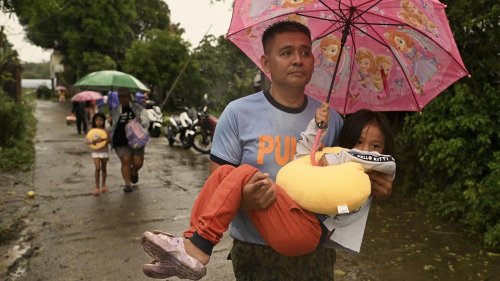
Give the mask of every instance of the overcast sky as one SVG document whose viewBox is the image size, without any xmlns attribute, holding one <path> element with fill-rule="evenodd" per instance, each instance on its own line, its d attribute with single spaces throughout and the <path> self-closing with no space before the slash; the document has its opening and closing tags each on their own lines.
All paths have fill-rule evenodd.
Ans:
<svg viewBox="0 0 500 281">
<path fill-rule="evenodd" d="M 207 31 L 210 34 L 217 36 L 226 34 L 230 23 L 232 11 L 231 5 L 233 0 L 226 0 L 222 3 L 218 1 L 211 5 L 209 0 L 164 0 L 168 5 L 171 11 L 171 22 L 178 23 L 186 30 L 183 38 L 191 43 L 193 47 L 197 46 Z M 17 17 L 0 13 L 0 25 L 5 26 L 5 31 L 9 41 L 19 53 L 20 59 L 24 62 L 37 62 L 48 61 L 50 58 L 51 50 L 44 50 L 29 43 L 24 39 L 24 33 L 23 29 L 18 22 Z"/>
</svg>

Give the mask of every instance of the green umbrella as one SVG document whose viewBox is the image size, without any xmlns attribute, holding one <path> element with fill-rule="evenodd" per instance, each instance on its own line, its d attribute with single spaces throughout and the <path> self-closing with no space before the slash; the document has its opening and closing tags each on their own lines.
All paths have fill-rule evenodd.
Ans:
<svg viewBox="0 0 500 281">
<path fill-rule="evenodd" d="M 79 80 L 73 85 L 76 87 L 80 87 L 89 89 L 100 90 L 115 90 L 119 88 L 127 88 L 133 90 L 150 91 L 143 83 L 133 76 L 129 74 L 117 71 L 111 70 L 105 70 L 103 71 L 99 71 L 88 74 Z"/>
</svg>

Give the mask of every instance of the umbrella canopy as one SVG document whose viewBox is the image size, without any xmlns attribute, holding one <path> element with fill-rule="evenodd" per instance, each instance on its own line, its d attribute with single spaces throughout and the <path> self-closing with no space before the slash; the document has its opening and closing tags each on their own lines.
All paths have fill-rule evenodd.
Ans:
<svg viewBox="0 0 500 281">
<path fill-rule="evenodd" d="M 93 91 L 83 91 L 74 95 L 71 99 L 74 102 L 83 102 L 96 100 L 103 99 L 103 97 L 100 93 Z"/>
<path fill-rule="evenodd" d="M 149 91 L 149 90 L 143 83 L 133 76 L 129 74 L 118 71 L 110 70 L 106 70 L 102 71 L 99 71 L 88 74 L 79 80 L 74 84 L 77 87 L 99 90 L 115 90 L 119 88 L 127 88 L 132 90 Z"/>
<path fill-rule="evenodd" d="M 55 90 L 58 91 L 66 91 L 67 90 L 66 87 L 62 86 L 63 85 L 59 85 L 55 87 Z"/>
<path fill-rule="evenodd" d="M 437 0 L 307 0 L 299 1 L 236 0 L 231 23 L 227 37 L 260 67 L 260 58 L 263 53 L 261 38 L 264 31 L 269 25 L 277 21 L 292 20 L 305 24 L 311 31 L 315 60 L 315 68 L 311 81 L 306 88 L 306 94 L 323 101 L 328 101 L 333 109 L 342 114 L 347 114 L 363 108 L 368 108 L 375 111 L 419 111 L 441 92 L 462 77 L 468 75 L 451 32 L 444 10 L 445 6 Z"/>
</svg>

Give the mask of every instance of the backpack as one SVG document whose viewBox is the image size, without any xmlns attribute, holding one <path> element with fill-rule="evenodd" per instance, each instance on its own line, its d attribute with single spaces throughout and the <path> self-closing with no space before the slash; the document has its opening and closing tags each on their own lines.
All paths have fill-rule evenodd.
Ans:
<svg viewBox="0 0 500 281">
<path fill-rule="evenodd" d="M 150 136 L 147 130 L 143 128 L 141 124 L 138 119 L 139 118 L 134 118 L 134 119 L 128 122 L 125 127 L 126 136 L 128 140 L 128 144 L 131 148 L 136 149 L 144 147 L 147 145 L 150 139 Z"/>
</svg>

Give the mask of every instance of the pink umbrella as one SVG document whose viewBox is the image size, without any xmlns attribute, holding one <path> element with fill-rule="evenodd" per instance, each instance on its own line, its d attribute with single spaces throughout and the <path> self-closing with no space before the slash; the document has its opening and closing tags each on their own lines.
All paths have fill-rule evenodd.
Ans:
<svg viewBox="0 0 500 281">
<path fill-rule="evenodd" d="M 311 29 L 313 42 L 313 52 L 316 58 L 316 65 L 312 80 L 306 91 L 310 95 L 320 100 L 329 100 L 332 107 L 342 114 L 354 112 L 362 108 L 368 108 L 379 111 L 419 111 L 437 95 L 457 80 L 468 74 L 454 41 L 444 10 L 445 6 L 436 0 L 413 1 L 409 0 L 313 0 L 291 1 L 249 0 L 235 0 L 233 15 L 227 38 L 242 50 L 260 67 L 260 57 L 263 52 L 261 44 L 261 34 L 272 23 L 284 20 L 294 20 L 305 24 Z"/>
<path fill-rule="evenodd" d="M 242 50 L 260 68 L 260 57 L 263 53 L 261 42 L 261 35 L 268 26 L 274 22 L 287 20 L 298 21 L 308 26 L 312 33 L 313 53 L 316 59 L 313 76 L 306 90 L 307 94 L 319 100 L 329 102 L 331 107 L 342 114 L 348 114 L 363 108 L 368 108 L 375 111 L 419 111 L 440 93 L 456 81 L 468 74 L 459 53 L 444 11 L 445 5 L 436 0 L 308 0 L 299 1 L 235 0 L 232 19 L 227 38 Z"/>
<path fill-rule="evenodd" d="M 96 100 L 103 99 L 103 97 L 100 93 L 93 91 L 83 91 L 74 95 L 71 99 L 73 101 L 80 102 L 91 101 Z"/>
<path fill-rule="evenodd" d="M 58 91 L 66 91 L 67 90 L 66 87 L 62 86 L 63 85 L 59 85 L 55 87 L 55 90 Z"/>
</svg>

